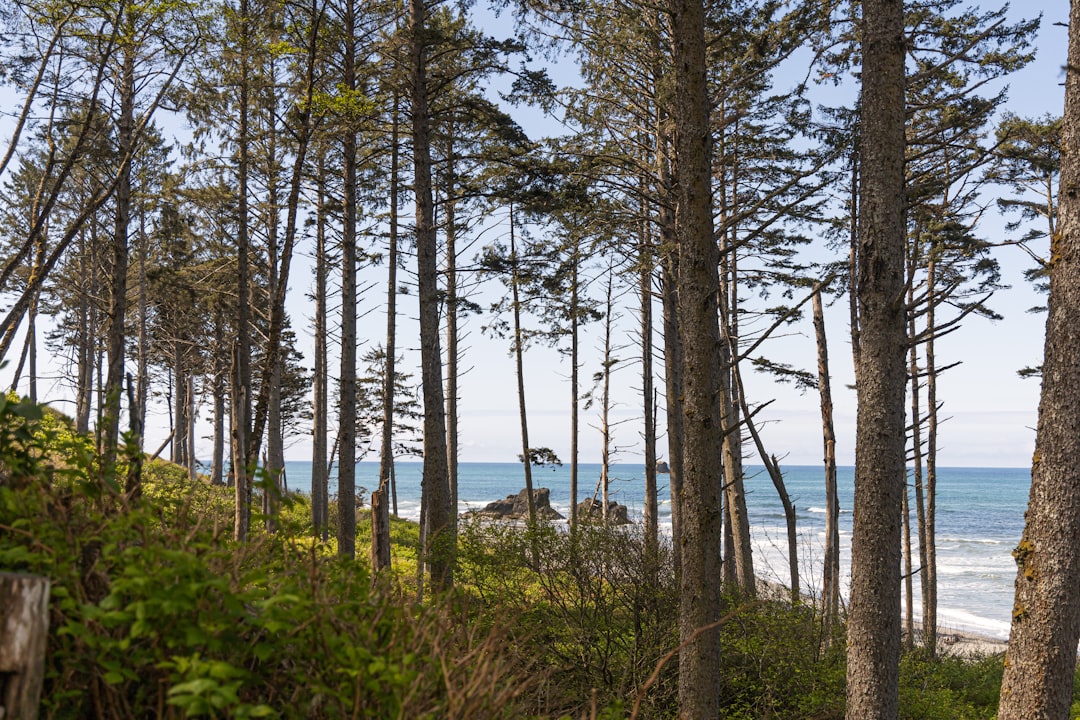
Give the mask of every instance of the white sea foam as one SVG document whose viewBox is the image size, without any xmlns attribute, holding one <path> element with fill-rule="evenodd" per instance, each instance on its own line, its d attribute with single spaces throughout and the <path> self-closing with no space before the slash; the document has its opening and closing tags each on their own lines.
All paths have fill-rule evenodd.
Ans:
<svg viewBox="0 0 1080 720">
<path fill-rule="evenodd" d="M 1009 638 L 1010 625 L 1008 621 L 986 618 L 961 609 L 946 607 L 938 607 L 938 624 L 944 627 L 975 632 L 1005 640 Z"/>
</svg>

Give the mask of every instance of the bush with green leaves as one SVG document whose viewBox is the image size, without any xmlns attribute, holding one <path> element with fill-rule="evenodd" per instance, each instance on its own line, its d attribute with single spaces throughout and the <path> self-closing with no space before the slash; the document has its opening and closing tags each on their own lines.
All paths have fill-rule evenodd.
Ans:
<svg viewBox="0 0 1080 720">
<path fill-rule="evenodd" d="M 556 709 L 576 715 L 588 712 L 594 698 L 602 707 L 633 701 L 660 660 L 676 644 L 677 597 L 669 547 L 663 545 L 651 551 L 639 527 L 579 526 L 574 532 L 546 523 L 525 527 L 471 519 L 460 524 L 457 579 L 487 606 L 516 616 L 520 650 L 536 658 L 548 672 L 550 683 L 546 690 Z M 673 710 L 676 662 L 665 666 L 643 700 L 642 716 L 661 716 Z"/>
<path fill-rule="evenodd" d="M 497 623 L 479 627 L 452 596 L 427 605 L 416 605 L 391 588 L 373 586 L 363 561 L 342 561 L 283 521 L 277 534 L 256 534 L 244 544 L 232 542 L 228 492 L 159 467 L 149 473 L 142 497 L 133 500 L 119 492 L 116 482 L 95 477 L 91 463 L 61 461 L 67 442 L 43 425 L 44 416 L 12 403 L 0 408 L 0 433 L 10 440 L 0 446 L 0 568 L 49 576 L 52 582 L 46 680 L 41 718 L 229 717 L 334 718 L 525 717 L 533 712 L 529 667 L 505 651 L 505 630 Z"/>
</svg>

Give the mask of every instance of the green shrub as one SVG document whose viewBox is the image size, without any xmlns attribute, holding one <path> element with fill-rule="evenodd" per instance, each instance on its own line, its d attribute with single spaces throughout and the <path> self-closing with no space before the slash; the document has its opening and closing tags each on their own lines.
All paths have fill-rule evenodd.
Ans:
<svg viewBox="0 0 1080 720">
<path fill-rule="evenodd" d="M 594 697 L 599 706 L 615 708 L 619 702 L 631 703 L 660 660 L 676 644 L 677 599 L 669 547 L 661 546 L 651 558 L 639 527 L 611 528 L 582 526 L 572 533 L 544 522 L 529 528 L 474 519 L 460 524 L 457 578 L 488 607 L 497 608 L 518 618 L 515 630 L 521 652 L 532 655 L 548 671 L 549 684 L 543 689 L 556 711 L 577 716 L 590 713 Z M 642 717 L 661 717 L 673 711 L 676 663 L 667 663 L 645 698 Z"/>
<path fill-rule="evenodd" d="M 0 433 L 11 441 L 0 445 L 0 567 L 50 576 L 53 584 L 47 666 L 41 718 L 95 717 L 366 718 L 525 717 L 537 707 L 528 664 L 507 652 L 506 632 L 492 614 L 482 629 L 472 622 L 468 606 L 446 597 L 426 606 L 412 604 L 393 589 L 373 588 L 364 560 L 343 562 L 295 528 L 287 502 L 276 534 L 254 533 L 244 545 L 232 542 L 230 490 L 188 480 L 183 472 L 152 462 L 142 498 L 131 502 L 81 460 L 67 466 L 46 458 L 62 456 L 71 440 L 43 426 L 42 418 L 10 403 L 0 407 Z"/>
</svg>

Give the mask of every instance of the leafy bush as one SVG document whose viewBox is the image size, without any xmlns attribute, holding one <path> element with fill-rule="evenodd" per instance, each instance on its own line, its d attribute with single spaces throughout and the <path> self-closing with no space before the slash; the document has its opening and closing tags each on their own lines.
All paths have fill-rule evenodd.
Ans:
<svg viewBox="0 0 1080 720">
<path fill-rule="evenodd" d="M 640 527 L 608 528 L 581 525 L 574 533 L 543 523 L 527 528 L 469 519 L 460 526 L 457 578 L 488 607 L 498 608 L 519 618 L 515 630 L 522 652 L 531 654 L 549 672 L 550 682 L 544 691 L 555 709 L 576 715 L 590 713 L 593 703 L 614 707 L 621 701 L 632 701 L 660 660 L 677 642 L 677 597 L 669 548 L 661 546 L 651 558 Z M 645 698 L 642 716 L 660 716 L 674 711 L 675 663 L 667 664 Z"/>
<path fill-rule="evenodd" d="M 144 465 L 142 498 L 127 498 L 114 477 L 102 476 L 89 439 L 76 435 L 65 417 L 10 396 L 0 396 L 0 567 L 50 576 L 53 585 L 43 718 L 221 717 L 236 718 L 478 718 L 565 717 L 615 720 L 639 700 L 638 718 L 669 718 L 677 715 L 677 658 L 657 666 L 678 644 L 678 596 L 669 546 L 650 547 L 639 528 L 580 527 L 572 533 L 549 524 L 525 527 L 473 520 L 461 522 L 457 574 L 459 594 L 413 603 L 418 526 L 393 519 L 394 575 L 373 587 L 364 558 L 347 562 L 337 558 L 333 545 L 309 537 L 310 504 L 302 496 L 283 497 L 274 533 L 253 532 L 248 543 L 232 542 L 233 491 L 190 480 L 183 469 L 158 460 Z M 813 609 L 783 601 L 752 603 L 730 597 L 731 617 L 721 630 L 723 669 L 719 688 L 724 718 L 842 719 L 845 672 L 842 637 L 825 644 Z M 905 656 L 901 665 L 900 718 L 972 720 L 995 717 L 1002 658 L 930 658 L 918 652 Z M 358 538 L 370 533 L 367 512 L 358 512 Z"/>
<path fill-rule="evenodd" d="M 143 496 L 135 502 L 118 493 L 114 480 L 96 478 L 90 463 L 50 464 L 44 458 L 62 455 L 68 444 L 33 412 L 9 403 L 0 409 L 0 432 L 11 441 L 0 446 L 0 567 L 50 576 L 53 582 L 47 671 L 42 718 L 213 717 L 247 718 L 428 717 L 524 717 L 534 706 L 527 664 L 506 652 L 506 631 L 494 619 L 478 629 L 465 606 L 448 597 L 426 606 L 412 604 L 391 589 L 373 587 L 364 562 L 340 561 L 323 545 L 286 531 L 257 535 L 243 545 L 231 541 L 231 500 L 229 490 L 195 482 L 163 465 L 149 465 Z"/>
</svg>

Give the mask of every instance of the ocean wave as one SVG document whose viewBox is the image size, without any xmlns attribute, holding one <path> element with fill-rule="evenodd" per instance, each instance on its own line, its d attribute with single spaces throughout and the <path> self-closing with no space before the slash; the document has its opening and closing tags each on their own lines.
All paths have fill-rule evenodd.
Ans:
<svg viewBox="0 0 1080 720">
<path fill-rule="evenodd" d="M 1007 640 L 1010 632 L 1010 623 L 1005 620 L 987 617 L 964 610 L 946 607 L 938 607 L 938 625 L 964 630 L 968 630 L 990 635 L 996 638 Z"/>
<path fill-rule="evenodd" d="M 1006 543 L 1007 541 L 1000 539 L 968 537 L 958 537 L 945 536 L 936 538 L 938 543 L 961 543 L 987 545 L 1001 545 Z"/>
</svg>

